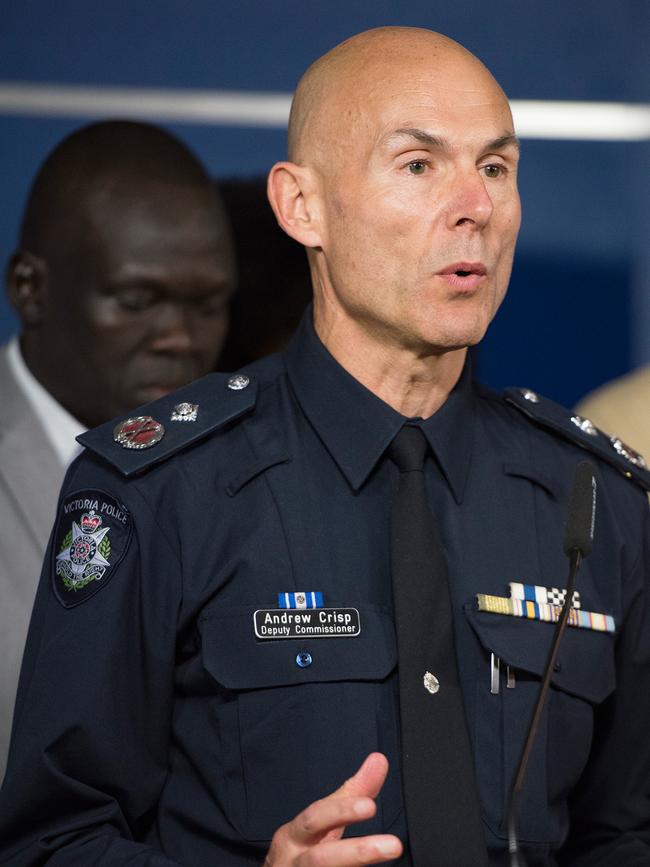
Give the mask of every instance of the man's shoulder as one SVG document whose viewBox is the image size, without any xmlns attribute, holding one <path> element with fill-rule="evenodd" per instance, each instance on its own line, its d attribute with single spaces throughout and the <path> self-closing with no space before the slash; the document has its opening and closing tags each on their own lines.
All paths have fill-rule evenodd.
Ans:
<svg viewBox="0 0 650 867">
<path fill-rule="evenodd" d="M 643 456 L 616 436 L 612 436 L 596 427 L 590 420 L 528 388 L 509 388 L 500 393 L 479 386 L 479 393 L 485 405 L 507 425 L 522 429 L 526 428 L 544 444 L 561 448 L 568 444 L 579 447 L 646 490 L 650 490 L 650 471 Z"/>
<path fill-rule="evenodd" d="M 212 373 L 176 391 L 95 428 L 80 436 L 78 440 L 88 450 L 118 471 L 124 477 L 136 476 L 186 450 L 218 432 L 237 424 L 240 420 L 254 412 L 260 394 L 277 375 L 280 370 L 272 358 L 253 366 L 245 372 L 229 373 Z"/>
<path fill-rule="evenodd" d="M 591 419 L 602 428 L 613 434 L 620 434 L 642 451 L 650 450 L 650 372 L 650 365 L 637 369 L 624 376 L 609 382 L 584 397 L 577 406 L 577 412 Z"/>
<path fill-rule="evenodd" d="M 600 386 L 583 397 L 577 407 L 594 406 L 612 403 L 617 409 L 630 403 L 642 403 L 646 406 L 648 396 L 650 392 L 650 365 L 645 365 Z"/>
<path fill-rule="evenodd" d="M 11 341 L 0 344 L 0 386 L 3 398 L 0 407 L 0 419 L 15 421 L 17 417 L 21 418 L 28 413 L 32 417 L 34 414 L 25 395 L 21 389 L 13 373 L 9 358 Z"/>
</svg>

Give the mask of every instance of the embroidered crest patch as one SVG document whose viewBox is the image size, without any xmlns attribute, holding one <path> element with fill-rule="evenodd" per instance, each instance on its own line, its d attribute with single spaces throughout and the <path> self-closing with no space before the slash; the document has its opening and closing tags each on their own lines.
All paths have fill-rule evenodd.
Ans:
<svg viewBox="0 0 650 867">
<path fill-rule="evenodd" d="M 52 565 L 54 593 L 64 607 L 72 607 L 86 600 L 107 583 L 128 548 L 132 527 L 132 521 L 129 511 L 110 495 L 98 490 L 84 490 L 70 495 L 63 501 L 57 520 Z"/>
</svg>

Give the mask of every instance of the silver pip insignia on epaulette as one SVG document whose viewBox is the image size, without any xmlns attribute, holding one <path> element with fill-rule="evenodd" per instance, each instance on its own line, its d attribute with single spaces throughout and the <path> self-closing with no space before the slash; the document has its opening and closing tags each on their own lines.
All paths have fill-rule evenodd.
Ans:
<svg viewBox="0 0 650 867">
<path fill-rule="evenodd" d="M 629 446 L 616 436 L 612 436 L 601 430 L 587 418 L 570 412 L 565 408 L 545 398 L 528 388 L 514 388 L 505 390 L 504 396 L 506 401 L 518 409 L 535 422 L 569 439 L 596 454 L 605 461 L 614 466 L 627 477 L 634 480 L 650 492 L 650 472 L 645 458 L 637 451 Z"/>
<path fill-rule="evenodd" d="M 590 436 L 598 436 L 599 431 L 591 421 L 578 415 L 573 415 L 570 420 L 582 431 Z"/>
<path fill-rule="evenodd" d="M 647 463 L 643 455 L 636 451 L 626 444 L 616 436 L 610 436 L 609 441 L 616 452 L 630 462 L 635 466 L 643 469 L 647 469 Z"/>
<path fill-rule="evenodd" d="M 197 420 L 199 405 L 185 402 L 174 405 L 171 415 L 171 421 L 190 422 L 194 422 Z"/>
</svg>

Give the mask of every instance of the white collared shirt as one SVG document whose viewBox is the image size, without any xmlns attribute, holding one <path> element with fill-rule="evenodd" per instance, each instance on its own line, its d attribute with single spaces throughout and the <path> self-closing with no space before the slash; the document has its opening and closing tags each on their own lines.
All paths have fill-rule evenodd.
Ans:
<svg viewBox="0 0 650 867">
<path fill-rule="evenodd" d="M 66 468 L 82 449 L 74 438 L 87 430 L 41 385 L 28 368 L 21 354 L 18 337 L 14 336 L 10 341 L 7 348 L 7 358 L 9 366 L 19 387 L 35 412 L 49 440 L 62 462 Z"/>
</svg>

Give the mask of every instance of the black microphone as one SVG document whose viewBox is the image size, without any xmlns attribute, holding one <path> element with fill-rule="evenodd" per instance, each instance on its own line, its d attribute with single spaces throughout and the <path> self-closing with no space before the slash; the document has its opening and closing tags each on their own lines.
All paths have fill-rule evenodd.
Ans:
<svg viewBox="0 0 650 867">
<path fill-rule="evenodd" d="M 564 540 L 564 552 L 569 557 L 573 551 L 579 551 L 582 557 L 586 557 L 591 551 L 594 535 L 597 492 L 597 483 L 593 464 L 587 460 L 583 460 L 577 466 L 568 506 Z"/>
<path fill-rule="evenodd" d="M 517 804 L 523 785 L 529 758 L 539 725 L 550 685 L 551 676 L 555 666 L 561 640 L 564 634 L 573 600 L 576 575 L 582 559 L 591 552 L 594 536 L 597 494 L 596 472 L 593 464 L 585 459 L 577 465 L 568 505 L 564 539 L 564 552 L 569 558 L 569 573 L 564 604 L 554 634 L 531 722 L 510 793 L 507 817 L 509 851 L 511 867 L 525 867 L 523 855 L 519 850 L 516 832 L 516 818 Z"/>
</svg>

